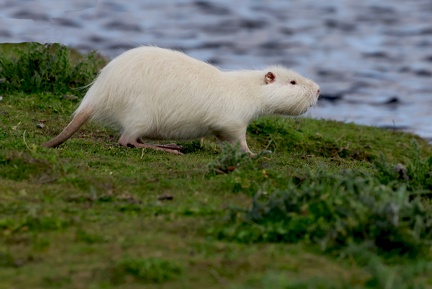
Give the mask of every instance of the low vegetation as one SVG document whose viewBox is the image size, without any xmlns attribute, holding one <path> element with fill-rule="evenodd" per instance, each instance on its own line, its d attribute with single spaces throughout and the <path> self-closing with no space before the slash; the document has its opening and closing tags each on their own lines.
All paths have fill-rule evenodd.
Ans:
<svg viewBox="0 0 432 289">
<path fill-rule="evenodd" d="M 83 57 L 63 46 L 27 44 L 17 49 L 10 45 L 0 46 L 0 94 L 0 288 L 264 288 L 268 289 L 333 288 L 432 288 L 432 146 L 414 135 L 375 128 L 322 120 L 270 117 L 257 120 L 249 126 L 248 141 L 252 150 L 260 153 L 253 159 L 227 144 L 221 149 L 212 138 L 182 143 L 185 155 L 179 156 L 143 149 L 122 148 L 116 145 L 118 133 L 94 124 L 87 124 L 71 139 L 57 149 L 44 149 L 39 145 L 54 136 L 66 125 L 85 91 L 77 88 L 90 84 L 104 60 L 94 54 Z"/>
<path fill-rule="evenodd" d="M 83 58 L 79 53 L 59 44 L 50 44 L 42 45 L 35 43 L 23 43 L 21 44 L 4 44 L 0 45 L 0 93 L 11 93 L 15 91 L 19 91 L 25 93 L 37 93 L 50 92 L 63 94 L 72 92 L 81 95 L 86 91 L 80 88 L 87 86 L 97 73 L 104 63 L 104 59 L 95 53 L 91 53 Z"/>
</svg>

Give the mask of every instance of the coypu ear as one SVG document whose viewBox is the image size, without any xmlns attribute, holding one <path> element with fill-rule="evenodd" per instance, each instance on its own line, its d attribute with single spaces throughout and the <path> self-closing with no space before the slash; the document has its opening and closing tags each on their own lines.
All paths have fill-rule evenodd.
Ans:
<svg viewBox="0 0 432 289">
<path fill-rule="evenodd" d="M 271 83 L 275 81 L 275 77 L 274 73 L 270 72 L 268 72 L 265 76 L 265 83 L 267 84 Z"/>
</svg>

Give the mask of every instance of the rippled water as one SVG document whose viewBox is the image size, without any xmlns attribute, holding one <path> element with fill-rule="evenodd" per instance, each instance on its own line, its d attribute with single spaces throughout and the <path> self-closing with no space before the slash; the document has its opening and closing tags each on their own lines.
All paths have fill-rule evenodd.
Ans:
<svg viewBox="0 0 432 289">
<path fill-rule="evenodd" d="M 299 1 L 243 0 L 193 1 L 180 0 L 176 1 L 136 1 L 42 0 L 37 1 L 21 0 L 3 0 L 0 4 L 0 42 L 20 42 L 24 41 L 59 42 L 86 51 L 96 49 L 108 57 L 114 57 L 125 50 L 141 44 L 149 44 L 179 49 L 196 58 L 207 60 L 224 69 L 255 68 L 273 64 L 283 64 L 308 76 L 321 85 L 322 97 L 318 106 L 309 112 L 309 116 L 407 130 L 432 140 L 432 0 L 405 1 L 401 0 L 329 0 L 325 1 L 305 0 Z"/>
</svg>

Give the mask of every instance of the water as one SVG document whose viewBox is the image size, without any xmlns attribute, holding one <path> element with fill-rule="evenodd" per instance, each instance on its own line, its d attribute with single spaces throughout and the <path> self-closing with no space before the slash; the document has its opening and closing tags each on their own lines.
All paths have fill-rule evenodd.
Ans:
<svg viewBox="0 0 432 289">
<path fill-rule="evenodd" d="M 282 64 L 300 72 L 320 84 L 323 97 L 317 107 L 308 112 L 308 116 L 410 131 L 432 140 L 432 2 L 428 0 L 405 1 L 401 0 L 362 1 L 352 0 L 337 0 L 317 1 L 313 0 L 291 1 L 260 0 L 176 1 L 140 1 L 38 0 L 1 0 L 0 5 L 0 42 L 20 42 L 24 41 L 59 42 L 86 52 L 94 49 L 111 58 L 125 50 L 143 44 L 180 49 L 194 57 L 209 61 L 223 69 L 258 68 L 271 64 Z"/>
</svg>

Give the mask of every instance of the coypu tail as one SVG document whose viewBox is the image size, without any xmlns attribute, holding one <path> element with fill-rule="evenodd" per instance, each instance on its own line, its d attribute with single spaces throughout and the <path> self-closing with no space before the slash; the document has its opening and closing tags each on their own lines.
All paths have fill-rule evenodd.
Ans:
<svg viewBox="0 0 432 289">
<path fill-rule="evenodd" d="M 92 114 L 90 110 L 88 109 L 84 109 L 75 114 L 75 115 L 71 122 L 68 124 L 60 134 L 51 140 L 42 144 L 41 146 L 43 147 L 50 148 L 59 146 L 61 144 L 67 140 L 90 118 Z"/>
</svg>

